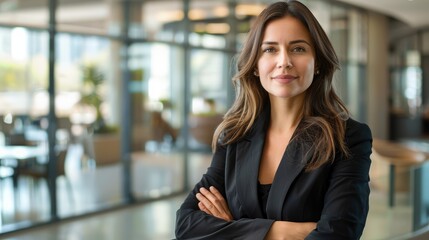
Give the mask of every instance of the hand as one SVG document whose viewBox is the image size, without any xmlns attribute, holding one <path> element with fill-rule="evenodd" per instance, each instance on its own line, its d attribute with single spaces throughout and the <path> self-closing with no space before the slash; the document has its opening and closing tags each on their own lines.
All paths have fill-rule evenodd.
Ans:
<svg viewBox="0 0 429 240">
<path fill-rule="evenodd" d="M 211 186 L 208 190 L 204 188 L 200 188 L 200 193 L 196 193 L 196 197 L 199 201 L 198 206 L 200 210 L 208 214 L 222 219 L 226 221 L 232 221 L 233 219 L 232 215 L 226 202 L 222 195 L 215 187 Z"/>
</svg>

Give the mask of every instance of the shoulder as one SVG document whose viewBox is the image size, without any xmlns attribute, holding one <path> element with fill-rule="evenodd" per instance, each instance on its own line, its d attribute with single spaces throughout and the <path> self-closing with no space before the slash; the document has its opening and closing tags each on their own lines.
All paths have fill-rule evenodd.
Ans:
<svg viewBox="0 0 429 240">
<path fill-rule="evenodd" d="M 368 125 L 364 123 L 357 121 L 351 118 L 348 118 L 346 121 L 346 137 L 349 136 L 347 137 L 358 135 L 364 136 L 371 137 L 372 135 L 371 131 Z"/>
<path fill-rule="evenodd" d="M 354 145 L 363 143 L 367 143 L 368 145 L 367 147 L 371 148 L 372 140 L 372 134 L 370 129 L 368 125 L 364 123 L 359 122 L 351 118 L 349 118 L 346 122 L 346 129 L 345 138 L 346 144 L 350 147 Z"/>
</svg>

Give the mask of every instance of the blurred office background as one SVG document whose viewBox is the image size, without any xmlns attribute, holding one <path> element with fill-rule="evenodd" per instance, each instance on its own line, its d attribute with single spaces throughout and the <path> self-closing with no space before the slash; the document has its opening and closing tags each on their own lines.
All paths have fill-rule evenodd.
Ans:
<svg viewBox="0 0 429 240">
<path fill-rule="evenodd" d="M 234 99 L 231 77 L 235 74 L 234 59 L 254 18 L 271 0 L 6 0 L 0 0 L 0 238 L 10 236 L 35 237 L 38 230 L 60 225 L 62 230 L 44 230 L 44 239 L 119 239 L 169 239 L 173 238 L 175 212 L 188 190 L 201 176 L 211 159 L 210 143 L 213 131 Z M 429 172 L 426 161 L 429 150 L 429 35 L 428 0 L 395 0 L 371 1 L 349 0 L 304 0 L 329 35 L 341 61 L 341 70 L 335 75 L 335 87 L 356 120 L 368 123 L 378 144 L 371 172 L 371 207 L 363 239 L 407 239 L 426 231 L 429 221 Z M 76 228 L 85 231 L 97 231 L 96 235 L 75 232 L 70 230 L 75 222 L 87 224 Z M 399 154 L 392 154 L 403 147 Z"/>
</svg>

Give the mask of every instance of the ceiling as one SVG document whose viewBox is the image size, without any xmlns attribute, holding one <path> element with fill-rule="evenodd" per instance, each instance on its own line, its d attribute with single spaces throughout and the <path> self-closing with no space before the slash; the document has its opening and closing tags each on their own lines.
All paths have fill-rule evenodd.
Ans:
<svg viewBox="0 0 429 240">
<path fill-rule="evenodd" d="M 348 3 L 352 5 L 359 6 L 365 8 L 371 9 L 391 16 L 408 24 L 413 27 L 418 28 L 429 26 L 429 19 L 428 15 L 429 9 L 429 0 L 338 0 L 336 1 Z"/>
</svg>

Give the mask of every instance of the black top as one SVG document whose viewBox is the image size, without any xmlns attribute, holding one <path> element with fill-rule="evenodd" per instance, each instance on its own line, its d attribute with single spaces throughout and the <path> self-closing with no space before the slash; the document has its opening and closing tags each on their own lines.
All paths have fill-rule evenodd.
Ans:
<svg viewBox="0 0 429 240">
<path fill-rule="evenodd" d="M 267 217 L 266 208 L 268 197 L 271 188 L 271 184 L 261 184 L 258 180 L 258 194 L 259 202 L 261 207 L 262 213 L 265 218 Z"/>
</svg>

